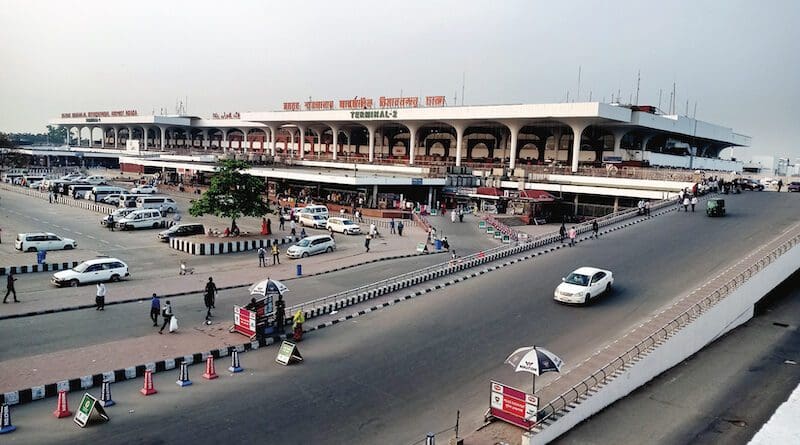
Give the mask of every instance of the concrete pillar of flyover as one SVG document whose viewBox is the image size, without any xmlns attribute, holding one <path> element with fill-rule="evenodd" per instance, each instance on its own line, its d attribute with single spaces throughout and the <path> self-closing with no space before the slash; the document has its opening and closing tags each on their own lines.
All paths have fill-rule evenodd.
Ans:
<svg viewBox="0 0 800 445">
<path fill-rule="evenodd" d="M 101 130 L 101 148 L 105 148 L 106 146 L 107 128 L 102 126 L 99 126 L 101 127 L 97 127 Z"/>
<path fill-rule="evenodd" d="M 345 151 L 343 146 L 343 154 L 345 154 L 345 158 L 348 158 L 351 151 L 351 145 L 352 147 L 351 140 L 351 135 L 352 135 L 351 131 L 346 130 L 342 130 L 343 135 L 344 134 L 347 139 L 347 150 Z"/>
<path fill-rule="evenodd" d="M 304 144 L 305 146 L 305 140 L 306 128 L 298 125 L 299 135 L 298 147 L 299 149 L 299 157 L 300 159 L 304 159 L 305 153 Z"/>
<path fill-rule="evenodd" d="M 142 146 L 142 150 L 147 150 L 148 146 L 147 142 L 149 129 L 145 126 L 142 126 L 142 140 L 143 138 Z"/>
<path fill-rule="evenodd" d="M 204 129 L 201 131 L 202 139 L 201 145 L 202 145 L 204 150 L 208 150 L 208 145 L 210 145 L 209 143 L 207 146 L 208 138 L 208 133 L 209 135 L 208 129 Z"/>
<path fill-rule="evenodd" d="M 340 130 L 337 126 L 331 125 L 330 127 L 332 131 L 332 139 L 333 147 L 332 158 L 334 161 L 337 160 L 339 148 L 338 143 L 338 135 Z"/>
<path fill-rule="evenodd" d="M 519 133 L 522 127 L 520 124 L 513 122 L 507 122 L 503 124 L 509 129 L 510 133 L 509 158 L 509 174 L 513 176 L 513 171 L 516 167 L 517 153 L 518 139 Z"/>
<path fill-rule="evenodd" d="M 242 132 L 242 140 L 240 148 L 241 148 L 243 154 L 247 152 L 247 138 L 248 130 L 245 128 L 238 128 L 240 129 L 238 130 Z"/>
<path fill-rule="evenodd" d="M 619 196 L 615 196 L 614 201 L 613 207 L 613 211 L 614 213 L 618 212 L 619 206 Z"/>
<path fill-rule="evenodd" d="M 131 126 L 127 127 L 128 135 L 127 140 L 133 140 L 133 127 L 129 127 Z"/>
<path fill-rule="evenodd" d="M 573 132 L 572 162 L 571 169 L 572 173 L 577 173 L 578 169 L 580 154 L 580 150 L 582 133 L 588 126 L 590 122 L 582 120 L 576 120 L 578 121 L 569 122 L 568 124 Z"/>
</svg>

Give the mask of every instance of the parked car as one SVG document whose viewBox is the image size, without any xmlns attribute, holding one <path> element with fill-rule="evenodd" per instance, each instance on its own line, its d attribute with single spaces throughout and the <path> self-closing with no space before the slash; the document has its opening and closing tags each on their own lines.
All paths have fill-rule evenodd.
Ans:
<svg viewBox="0 0 800 445">
<path fill-rule="evenodd" d="M 319 235 L 307 237 L 301 240 L 287 249 L 286 253 L 289 258 L 303 258 L 320 253 L 331 252 L 335 249 L 335 243 L 333 239 L 330 235 Z"/>
<path fill-rule="evenodd" d="M 118 281 L 129 276 L 128 265 L 117 258 L 101 258 L 90 260 L 83 262 L 71 269 L 58 272 L 52 275 L 51 282 L 57 286 L 69 286 L 76 287 L 82 284 L 106 281 Z"/>
<path fill-rule="evenodd" d="M 158 233 L 158 237 L 161 241 L 168 242 L 170 238 L 205 234 L 205 229 L 203 224 L 195 223 L 186 223 L 184 224 L 178 224 L 174 225 L 168 229 Z"/>
<path fill-rule="evenodd" d="M 337 232 L 344 234 L 361 234 L 361 229 L 359 225 L 349 219 L 337 217 L 333 217 L 327 219 L 326 225 L 326 229 L 330 231 Z"/>
<path fill-rule="evenodd" d="M 301 213 L 299 218 L 299 222 L 301 226 L 306 227 L 310 227 L 323 229 L 326 228 L 326 224 L 327 220 L 324 216 L 317 214 L 305 213 Z"/>
<path fill-rule="evenodd" d="M 77 247 L 77 241 L 70 239 L 61 237 L 52 233 L 23 233 L 17 235 L 15 242 L 15 249 L 26 252 L 57 250 L 70 250 Z"/>
<path fill-rule="evenodd" d="M 563 281 L 554 291 L 554 300 L 565 303 L 576 303 L 589 304 L 591 299 L 611 292 L 614 280 L 612 272 L 594 267 L 580 267 L 561 280 Z"/>
<path fill-rule="evenodd" d="M 85 178 L 83 181 L 90 184 L 95 185 L 100 185 L 105 184 L 107 183 L 107 179 L 105 177 L 97 175 L 93 175 Z"/>
<path fill-rule="evenodd" d="M 790 182 L 787 187 L 787 191 L 790 192 L 800 192 L 800 182 Z"/>
<path fill-rule="evenodd" d="M 165 226 L 165 222 L 159 210 L 153 209 L 135 209 L 117 222 L 117 227 L 123 230 L 146 228 L 160 228 Z"/>
<path fill-rule="evenodd" d="M 298 207 L 294 209 L 294 216 L 296 221 L 299 222 L 300 216 L 302 214 L 320 215 L 327 219 L 329 215 L 327 207 L 322 205 L 309 205 L 304 207 Z"/>
<path fill-rule="evenodd" d="M 164 212 L 169 213 L 177 212 L 178 209 L 177 204 L 172 198 L 163 196 L 143 196 L 136 199 L 136 207 L 146 209 L 157 209 Z"/>
<path fill-rule="evenodd" d="M 116 224 L 122 219 L 135 210 L 135 208 L 121 208 L 123 209 L 118 209 L 110 214 L 113 215 L 114 223 Z M 102 226 L 107 226 L 109 221 L 109 215 L 107 215 L 102 218 L 100 222 Z"/>
<path fill-rule="evenodd" d="M 158 193 L 158 189 L 154 186 L 150 185 L 140 185 L 131 189 L 131 193 L 138 194 L 151 194 Z"/>
<path fill-rule="evenodd" d="M 740 185 L 743 190 L 760 191 L 764 191 L 764 185 L 753 179 L 748 178 L 744 178 L 739 180 Z"/>
</svg>

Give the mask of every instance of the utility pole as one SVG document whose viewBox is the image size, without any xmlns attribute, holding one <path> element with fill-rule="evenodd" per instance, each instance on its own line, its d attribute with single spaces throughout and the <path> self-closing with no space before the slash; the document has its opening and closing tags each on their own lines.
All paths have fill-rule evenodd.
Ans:
<svg viewBox="0 0 800 445">
<path fill-rule="evenodd" d="M 579 64 L 578 74 L 577 93 L 576 97 L 576 101 L 580 102 L 580 97 L 581 77 L 581 68 L 582 68 Z"/>
<path fill-rule="evenodd" d="M 462 88 L 461 105 L 464 106 L 465 88 L 465 71 L 462 71 Z"/>
<path fill-rule="evenodd" d="M 662 89 L 659 89 L 659 93 L 658 106 L 657 108 L 660 110 L 661 109 L 662 97 Z"/>
<path fill-rule="evenodd" d="M 636 88 L 635 105 L 638 105 L 639 103 L 640 80 L 641 79 L 640 75 L 640 71 L 641 70 L 637 71 L 637 84 Z"/>
</svg>

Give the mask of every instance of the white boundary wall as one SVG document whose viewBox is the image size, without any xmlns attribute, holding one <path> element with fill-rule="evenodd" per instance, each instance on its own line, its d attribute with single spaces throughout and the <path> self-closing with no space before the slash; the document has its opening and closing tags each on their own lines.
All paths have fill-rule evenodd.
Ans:
<svg viewBox="0 0 800 445">
<path fill-rule="evenodd" d="M 557 420 L 534 435 L 523 434 L 522 445 L 546 444 L 568 431 L 577 424 L 622 398 L 660 374 L 676 365 L 732 329 L 752 318 L 754 304 L 797 270 L 800 263 L 800 243 L 751 278 L 697 318 L 633 364 L 623 369 L 595 392 L 570 407 L 568 411 L 562 412 Z"/>
</svg>

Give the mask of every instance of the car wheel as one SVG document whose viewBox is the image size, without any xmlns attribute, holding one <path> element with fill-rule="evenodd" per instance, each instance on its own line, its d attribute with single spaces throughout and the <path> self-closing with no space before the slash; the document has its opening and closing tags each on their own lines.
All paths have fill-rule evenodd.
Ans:
<svg viewBox="0 0 800 445">
<path fill-rule="evenodd" d="M 329 246 L 326 250 L 327 253 L 329 253 L 333 252 L 333 248 Z"/>
<path fill-rule="evenodd" d="M 590 293 L 588 293 L 585 295 L 584 304 L 587 305 L 590 303 L 590 299 L 591 297 Z"/>
<path fill-rule="evenodd" d="M 304 252 L 301 254 L 301 258 L 307 258 L 309 256 L 308 252 Z"/>
<path fill-rule="evenodd" d="M 612 290 L 612 286 L 611 283 L 608 283 L 606 286 L 605 290 L 605 294 L 608 295 L 610 294 Z"/>
<path fill-rule="evenodd" d="M 74 279 L 69 281 L 69 286 L 72 287 L 78 287 L 80 283 L 77 279 Z"/>
<path fill-rule="evenodd" d="M 159 228 L 159 223 L 155 222 L 157 223 L 154 223 L 152 227 L 155 228 Z"/>
<path fill-rule="evenodd" d="M 176 211 L 171 207 L 170 207 L 166 209 L 167 213 L 173 213 Z"/>
<path fill-rule="evenodd" d="M 120 276 L 117 274 L 115 274 L 111 276 L 110 279 L 111 282 L 116 282 L 120 281 Z"/>
<path fill-rule="evenodd" d="M 72 250 L 73 248 L 73 246 L 68 244 L 64 246 L 64 250 Z"/>
<path fill-rule="evenodd" d="M 37 248 L 35 247 L 30 247 L 25 251 L 30 252 L 36 252 L 37 250 Z"/>
</svg>

